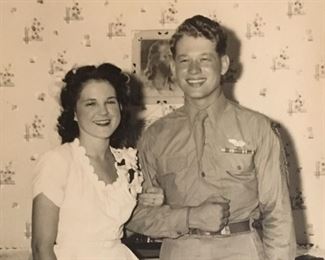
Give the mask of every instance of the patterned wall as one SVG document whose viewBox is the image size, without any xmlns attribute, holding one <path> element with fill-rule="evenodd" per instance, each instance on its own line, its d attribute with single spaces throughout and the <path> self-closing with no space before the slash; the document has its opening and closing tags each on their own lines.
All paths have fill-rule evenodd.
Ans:
<svg viewBox="0 0 325 260">
<path fill-rule="evenodd" d="M 0 0 L 0 6 L 0 137 L 0 248 L 12 248 L 29 247 L 31 234 L 31 183 L 33 166 L 39 154 L 59 143 L 55 128 L 56 118 L 58 114 L 57 95 L 61 86 L 60 79 L 69 68 L 76 65 L 109 61 L 131 72 L 135 69 L 132 47 L 135 32 L 140 30 L 173 29 L 185 18 L 199 13 L 221 22 L 228 30 L 232 42 L 230 46 L 232 65 L 226 78 L 225 90 L 228 95 L 246 106 L 264 113 L 280 123 L 289 164 L 292 202 L 299 243 L 310 243 L 325 249 L 325 47 L 325 0 L 305 1 L 301 0 L 291 1 L 197 1 L 176 0 L 168 1 L 104 0 L 88 1 L 23 0 Z M 182 104 L 167 98 L 147 105 L 144 114 L 149 123 Z"/>
</svg>

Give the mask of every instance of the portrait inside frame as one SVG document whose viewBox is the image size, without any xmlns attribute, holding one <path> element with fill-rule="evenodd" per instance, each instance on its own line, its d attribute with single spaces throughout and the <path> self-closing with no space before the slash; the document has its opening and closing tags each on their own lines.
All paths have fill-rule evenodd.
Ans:
<svg viewBox="0 0 325 260">
<path fill-rule="evenodd" d="M 169 40 L 174 31 L 172 30 L 144 30 L 135 32 L 132 44 L 132 60 L 134 67 L 134 71 L 143 83 L 144 97 L 145 103 L 150 104 L 162 102 L 173 103 L 183 103 L 183 92 L 177 85 L 171 69 L 172 54 L 171 54 L 169 46 Z"/>
</svg>

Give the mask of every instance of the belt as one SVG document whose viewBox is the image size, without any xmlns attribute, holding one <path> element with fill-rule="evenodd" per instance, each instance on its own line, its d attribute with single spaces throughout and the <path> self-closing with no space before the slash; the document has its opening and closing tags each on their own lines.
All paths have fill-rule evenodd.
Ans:
<svg viewBox="0 0 325 260">
<path fill-rule="evenodd" d="M 251 221 L 247 220 L 246 221 L 234 223 L 230 223 L 222 229 L 219 231 L 214 232 L 206 231 L 196 228 L 189 228 L 189 230 L 188 234 L 191 235 L 211 236 L 228 236 L 232 234 L 250 231 L 251 230 L 250 226 L 250 222 Z"/>
</svg>

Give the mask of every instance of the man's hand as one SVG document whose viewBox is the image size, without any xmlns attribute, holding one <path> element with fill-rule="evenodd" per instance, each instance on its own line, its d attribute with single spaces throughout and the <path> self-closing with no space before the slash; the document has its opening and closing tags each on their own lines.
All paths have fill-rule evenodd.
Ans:
<svg viewBox="0 0 325 260">
<path fill-rule="evenodd" d="M 229 200 L 223 197 L 218 196 L 214 196 L 209 198 L 200 205 L 199 206 L 190 208 L 189 215 L 189 228 L 197 228 L 205 231 L 216 232 L 220 230 L 228 224 L 230 214 L 229 209 L 230 208 L 229 204 Z"/>
<path fill-rule="evenodd" d="M 158 187 L 150 187 L 143 193 L 139 194 L 138 201 L 139 199 L 139 203 L 145 206 L 153 206 L 153 207 L 162 205 L 164 201 L 164 194 L 162 189 Z"/>
</svg>

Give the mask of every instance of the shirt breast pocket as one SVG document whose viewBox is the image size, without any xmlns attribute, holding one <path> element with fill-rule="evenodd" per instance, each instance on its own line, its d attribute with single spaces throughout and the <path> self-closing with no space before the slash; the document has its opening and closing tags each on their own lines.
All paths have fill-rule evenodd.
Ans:
<svg viewBox="0 0 325 260">
<path fill-rule="evenodd" d="M 226 153 L 222 153 L 220 157 L 220 163 L 227 174 L 230 175 L 235 178 L 246 178 L 253 175 L 254 170 L 254 166 L 253 155 L 251 154 L 246 154 Z"/>
</svg>

